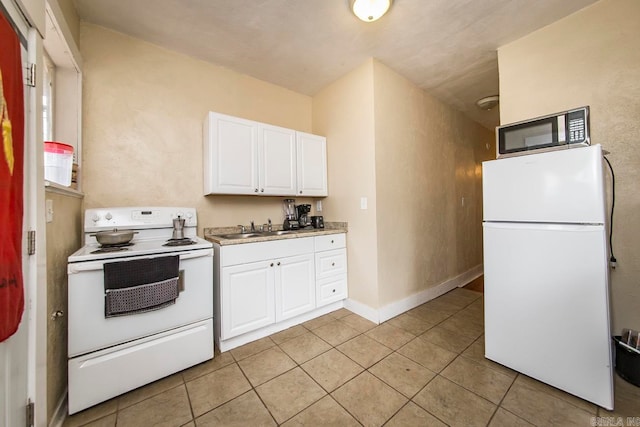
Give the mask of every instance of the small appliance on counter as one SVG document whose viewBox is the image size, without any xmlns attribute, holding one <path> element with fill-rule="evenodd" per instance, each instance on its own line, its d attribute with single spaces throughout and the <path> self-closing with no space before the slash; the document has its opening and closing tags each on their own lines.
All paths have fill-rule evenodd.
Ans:
<svg viewBox="0 0 640 427">
<path fill-rule="evenodd" d="M 324 227 L 324 223 L 323 216 L 312 216 L 310 217 L 311 221 L 311 225 L 316 229 L 323 229 Z"/>
<path fill-rule="evenodd" d="M 285 217 L 283 225 L 283 230 L 296 230 L 300 228 L 300 224 L 298 220 L 296 208 L 295 203 L 295 199 L 284 199 L 283 204 L 284 215 Z"/>
<path fill-rule="evenodd" d="M 296 206 L 298 221 L 300 228 L 311 228 L 312 226 L 311 220 L 309 214 L 311 210 L 311 204 L 302 204 Z"/>
</svg>

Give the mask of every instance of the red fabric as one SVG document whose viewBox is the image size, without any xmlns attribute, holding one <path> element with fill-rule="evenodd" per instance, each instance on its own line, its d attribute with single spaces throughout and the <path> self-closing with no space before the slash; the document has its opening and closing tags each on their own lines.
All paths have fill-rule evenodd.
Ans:
<svg viewBox="0 0 640 427">
<path fill-rule="evenodd" d="M 23 197 L 24 108 L 23 85 L 20 44 L 16 33 L 3 14 L 0 12 L 0 70 L 1 74 L 0 95 L 0 342 L 5 340 L 17 331 L 24 310 L 24 293 L 22 271 L 22 233 Z"/>
</svg>

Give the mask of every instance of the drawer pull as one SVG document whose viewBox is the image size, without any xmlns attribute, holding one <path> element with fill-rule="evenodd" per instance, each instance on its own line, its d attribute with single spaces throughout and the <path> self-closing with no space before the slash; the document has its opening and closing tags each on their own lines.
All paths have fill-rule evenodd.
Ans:
<svg viewBox="0 0 640 427">
<path fill-rule="evenodd" d="M 335 293 L 336 291 L 337 290 L 333 289 L 332 292 Z"/>
<path fill-rule="evenodd" d="M 273 267 L 274 265 L 274 263 L 272 263 L 271 262 L 270 267 Z"/>
<path fill-rule="evenodd" d="M 280 266 L 281 264 L 281 262 L 277 262 L 277 266 Z"/>
<path fill-rule="evenodd" d="M 335 266 L 335 262 L 334 262 L 330 265 Z"/>
<path fill-rule="evenodd" d="M 334 242 L 334 240 L 331 240 L 332 245 Z"/>
</svg>

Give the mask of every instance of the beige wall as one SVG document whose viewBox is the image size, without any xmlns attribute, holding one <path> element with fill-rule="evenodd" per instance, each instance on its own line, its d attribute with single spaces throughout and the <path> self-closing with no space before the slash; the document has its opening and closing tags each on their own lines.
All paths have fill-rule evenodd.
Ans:
<svg viewBox="0 0 640 427">
<path fill-rule="evenodd" d="M 374 62 L 375 118 L 375 147 L 377 194 L 377 221 L 380 306 L 392 303 L 439 284 L 482 264 L 481 161 L 491 159 L 495 151 L 493 132 L 468 119 L 461 113 L 437 100 L 398 74 L 379 62 Z"/>
<path fill-rule="evenodd" d="M 327 136 L 328 174 L 329 196 L 323 203 L 323 213 L 326 218 L 349 222 L 348 244 L 349 297 L 372 308 L 378 308 L 377 257 L 376 212 L 376 186 L 373 93 L 373 60 L 368 60 L 362 65 L 319 92 L 313 99 L 313 132 Z M 368 197 L 368 210 L 360 209 L 360 197 Z"/>
<path fill-rule="evenodd" d="M 81 53 L 84 61 L 83 126 L 83 186 L 86 208 L 110 206 L 192 206 L 197 207 L 200 233 L 203 227 L 248 224 L 251 219 L 263 224 L 269 216 L 276 224 L 283 220 L 281 197 L 226 196 L 203 196 L 202 139 L 202 126 L 207 111 L 215 111 L 311 133 L 311 98 L 230 70 L 188 57 L 92 24 L 81 23 Z"/>
<path fill-rule="evenodd" d="M 67 196 L 48 191 L 44 194 L 46 199 L 52 200 L 54 213 L 53 222 L 47 224 L 46 230 L 47 278 L 47 412 L 47 420 L 51 420 L 59 402 L 66 392 L 67 386 L 67 284 L 67 257 L 81 246 L 81 239 L 80 230 L 82 229 L 81 216 L 82 198 Z M 56 311 L 62 311 L 64 315 L 55 319 L 49 316 Z"/>
<path fill-rule="evenodd" d="M 495 150 L 493 133 L 432 97 L 378 61 L 368 60 L 361 66 L 326 88 L 313 98 L 313 124 L 315 132 L 327 135 L 331 197 L 324 202 L 325 215 L 349 222 L 348 249 L 350 298 L 375 310 L 409 297 L 470 270 L 482 263 L 481 161 L 493 158 Z M 368 210 L 359 209 L 361 197 L 368 197 Z"/>
<path fill-rule="evenodd" d="M 640 181 L 640 55 L 640 3 L 636 0 L 602 0 L 594 5 L 499 49 L 500 92 L 501 96 L 501 122 L 506 123 L 589 104 L 591 111 L 591 129 L 592 143 L 599 143 L 612 154 L 608 156 L 616 172 L 616 200 L 613 243 L 618 266 L 611 274 L 613 329 L 618 333 L 622 327 L 640 328 L 640 286 L 640 245 L 636 239 L 640 234 L 640 223 L 637 218 L 640 205 L 640 193 L 637 186 Z"/>
</svg>

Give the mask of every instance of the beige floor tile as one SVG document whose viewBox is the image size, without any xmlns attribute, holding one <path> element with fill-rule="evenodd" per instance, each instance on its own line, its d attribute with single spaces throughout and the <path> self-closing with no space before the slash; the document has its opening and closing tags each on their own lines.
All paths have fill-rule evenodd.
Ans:
<svg viewBox="0 0 640 427">
<path fill-rule="evenodd" d="M 590 413 L 596 416 L 597 410 L 597 406 L 594 404 L 546 384 L 522 374 L 519 374 L 515 383 L 546 393 L 573 405 Z"/>
<path fill-rule="evenodd" d="M 295 367 L 296 363 L 285 353 L 279 347 L 275 346 L 264 351 L 249 357 L 238 362 L 238 364 L 246 376 L 254 387 L 272 379 L 281 374 Z"/>
<path fill-rule="evenodd" d="M 312 330 L 316 329 L 328 323 L 335 321 L 336 317 L 331 313 L 312 319 L 302 324 L 306 329 Z"/>
<path fill-rule="evenodd" d="M 468 308 L 466 308 L 455 314 L 455 316 L 461 318 L 462 320 L 466 320 L 472 323 L 479 325 L 484 325 L 484 315 L 482 311 L 473 310 Z"/>
<path fill-rule="evenodd" d="M 336 390 L 331 394 L 333 398 L 345 408 L 360 422 L 365 426 L 381 426 L 395 414 L 408 400 L 407 398 L 384 383 L 370 373 L 366 371 Z"/>
<path fill-rule="evenodd" d="M 185 424 L 180 427 L 196 427 L 195 423 L 192 421 L 190 422 Z"/>
<path fill-rule="evenodd" d="M 283 424 L 287 427 L 302 426 L 312 426 L 357 427 L 361 425 L 330 396 L 326 396 Z"/>
<path fill-rule="evenodd" d="M 336 349 L 332 349 L 327 352 L 303 364 L 302 368 L 317 382 L 327 391 L 330 392 L 342 385 L 363 371 L 362 367 L 347 357 Z"/>
<path fill-rule="evenodd" d="M 308 332 L 308 329 L 307 329 L 301 325 L 297 325 L 272 335 L 269 337 L 277 344 L 281 344 L 291 339 L 299 336 L 304 334 Z"/>
<path fill-rule="evenodd" d="M 198 377 L 226 366 L 234 362 L 234 359 L 230 352 L 216 353 L 213 359 L 204 362 L 182 371 L 182 374 L 184 381 L 189 381 Z"/>
<path fill-rule="evenodd" d="M 455 315 L 453 315 L 438 325 L 443 328 L 462 335 L 468 336 L 475 339 L 481 336 L 484 332 L 484 326 L 480 325 L 462 317 Z"/>
<path fill-rule="evenodd" d="M 446 329 L 440 326 L 436 326 L 423 333 L 420 337 L 434 344 L 436 344 L 448 350 L 459 354 L 467 348 L 471 344 L 474 342 L 474 338 L 459 334 Z"/>
<path fill-rule="evenodd" d="M 457 355 L 456 353 L 452 352 L 418 337 L 396 351 L 399 353 L 418 363 L 434 372 L 439 372 L 447 366 Z"/>
<path fill-rule="evenodd" d="M 118 414 L 114 413 L 107 416 L 91 422 L 82 425 L 82 427 L 115 427 L 116 425 L 117 415 Z"/>
<path fill-rule="evenodd" d="M 76 427 L 84 425 L 92 421 L 100 419 L 110 414 L 116 413 L 118 406 L 118 399 L 117 397 L 79 412 L 66 418 L 64 422 L 64 427 Z"/>
<path fill-rule="evenodd" d="M 402 329 L 392 325 L 387 322 L 379 325 L 365 333 L 366 335 L 374 339 L 387 347 L 395 350 L 415 338 L 415 335 Z"/>
<path fill-rule="evenodd" d="M 229 350 L 237 362 L 238 361 L 244 359 L 265 350 L 274 346 L 275 344 L 269 337 L 265 337 L 260 339 L 236 348 Z"/>
<path fill-rule="evenodd" d="M 351 311 L 345 308 L 341 308 L 337 310 L 330 313 L 330 315 L 331 315 L 337 319 L 340 319 L 346 316 L 353 314 Z"/>
<path fill-rule="evenodd" d="M 435 301 L 443 302 L 457 307 L 460 309 L 462 309 L 468 306 L 476 300 L 482 297 L 481 293 L 460 288 L 457 288 L 437 298 Z"/>
<path fill-rule="evenodd" d="M 119 411 L 117 415 L 117 427 L 159 426 L 173 427 L 182 425 L 189 422 L 192 418 L 191 410 L 189 406 L 189 400 L 186 389 L 184 385 L 179 386 L 171 389 Z"/>
<path fill-rule="evenodd" d="M 384 427 L 446 427 L 446 425 L 442 422 L 412 402 L 408 402 Z"/>
<path fill-rule="evenodd" d="M 232 427 L 244 427 L 248 426 L 255 427 L 264 427 L 277 425 L 268 411 L 255 392 L 252 390 L 248 392 L 196 419 L 197 427 L 215 427 L 219 426 Z"/>
<path fill-rule="evenodd" d="M 513 414 L 507 411 L 502 408 L 498 408 L 491 421 L 488 427 L 528 427 L 532 426 L 532 424 Z"/>
<path fill-rule="evenodd" d="M 405 357 L 399 354 L 394 352 L 370 368 L 369 371 L 377 377 L 401 393 L 409 398 L 413 397 L 420 390 L 435 376 L 435 373 Z"/>
<path fill-rule="evenodd" d="M 279 346 L 285 352 L 294 360 L 299 364 L 301 364 L 331 349 L 331 346 L 317 336 L 308 331 L 306 333 L 283 343 Z"/>
<path fill-rule="evenodd" d="M 460 309 L 460 307 L 456 305 L 450 303 L 445 300 L 439 298 L 443 297 L 440 297 L 425 303 L 420 307 L 430 310 L 434 310 L 446 313 L 450 315 L 457 313 Z"/>
<path fill-rule="evenodd" d="M 415 316 L 405 313 L 400 315 L 393 318 L 386 322 L 387 323 L 395 327 L 400 328 L 416 336 L 421 334 L 433 326 L 437 323 L 432 323 Z"/>
<path fill-rule="evenodd" d="M 486 426 L 495 411 L 496 406 L 490 402 L 438 375 L 421 391 L 413 398 L 414 402 L 450 426 Z"/>
<path fill-rule="evenodd" d="M 426 322 L 432 326 L 434 326 L 440 323 L 454 314 L 456 311 L 451 312 L 449 311 L 443 311 L 437 310 L 431 306 L 426 305 L 426 303 L 413 309 L 408 311 L 406 314 L 416 317 Z"/>
<path fill-rule="evenodd" d="M 309 377 L 301 368 L 298 367 L 256 388 L 258 394 L 278 423 L 282 423 L 319 400 L 327 393 Z"/>
<path fill-rule="evenodd" d="M 379 361 L 392 352 L 392 350 L 365 335 L 360 335 L 336 347 L 340 351 L 353 360 L 365 368 L 368 368 Z"/>
<path fill-rule="evenodd" d="M 348 325 L 360 333 L 363 333 L 371 329 L 376 328 L 377 324 L 366 319 L 358 315 L 354 314 L 350 314 L 341 318 L 340 320 Z"/>
<path fill-rule="evenodd" d="M 193 411 L 195 418 L 242 394 L 251 389 L 251 386 L 238 366 L 235 363 L 195 379 L 186 383 L 187 388 Z"/>
<path fill-rule="evenodd" d="M 167 377 L 131 391 L 123 395 L 118 398 L 118 409 L 121 410 L 136 403 L 184 383 L 181 372 Z"/>
<path fill-rule="evenodd" d="M 594 415 L 550 394 L 544 392 L 536 388 L 528 387 L 521 382 L 516 380 L 505 397 L 501 405 L 505 409 L 533 424 L 538 425 L 586 426 L 590 425 L 591 420 Z"/>
<path fill-rule="evenodd" d="M 462 357 L 458 357 L 441 372 L 442 376 L 498 405 L 513 382 L 513 378 L 481 365 L 469 359 Z"/>
<path fill-rule="evenodd" d="M 333 346 L 337 346 L 358 335 L 360 333 L 343 322 L 334 319 L 330 322 L 323 325 L 313 330 L 312 332 Z"/>
<path fill-rule="evenodd" d="M 512 378 L 515 378 L 518 373 L 504 366 L 485 358 L 484 336 L 481 336 L 462 353 L 462 356 L 470 359 L 482 365 L 495 370 Z"/>
</svg>

